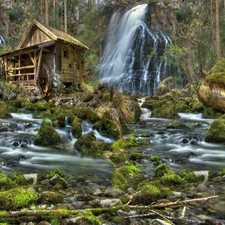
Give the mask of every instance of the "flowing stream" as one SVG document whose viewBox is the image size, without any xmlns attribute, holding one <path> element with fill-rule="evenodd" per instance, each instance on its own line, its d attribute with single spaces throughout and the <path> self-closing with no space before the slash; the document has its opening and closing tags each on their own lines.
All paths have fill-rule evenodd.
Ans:
<svg viewBox="0 0 225 225">
<path fill-rule="evenodd" d="M 165 55 L 164 54 L 168 47 L 172 42 L 171 38 L 160 30 L 157 33 L 153 32 L 149 29 L 150 26 L 147 21 L 148 4 L 138 5 L 122 15 L 120 11 L 117 11 L 112 17 L 109 24 L 105 42 L 105 46 L 103 54 L 97 69 L 101 82 L 105 83 L 111 86 L 115 86 L 121 91 L 131 94 L 140 94 L 144 96 L 147 96 L 155 94 L 158 85 L 161 81 L 170 76 L 176 76 L 181 80 L 183 80 L 182 75 L 178 68 L 171 63 L 174 59 L 173 56 Z"/>
<path fill-rule="evenodd" d="M 58 168 L 68 175 L 77 179 L 81 179 L 92 182 L 105 183 L 110 181 L 113 170 L 113 166 L 103 159 L 81 158 L 73 147 L 76 140 L 72 135 L 70 131 L 71 127 L 68 125 L 61 129 L 57 129 L 61 136 L 61 139 L 64 141 L 62 145 L 54 148 L 44 147 L 37 146 L 33 144 L 34 136 L 41 124 L 42 120 L 33 118 L 32 114 L 12 113 L 13 119 L 0 119 L 0 163 L 1 161 L 0 169 L 6 173 L 18 172 L 23 173 L 29 173 L 36 172 L 40 174 L 46 174 L 54 169 Z M 85 121 L 82 124 L 84 134 L 93 130 L 91 124 Z M 96 131 L 92 131 L 96 134 L 97 139 L 109 143 L 114 140 L 103 136 Z"/>
</svg>

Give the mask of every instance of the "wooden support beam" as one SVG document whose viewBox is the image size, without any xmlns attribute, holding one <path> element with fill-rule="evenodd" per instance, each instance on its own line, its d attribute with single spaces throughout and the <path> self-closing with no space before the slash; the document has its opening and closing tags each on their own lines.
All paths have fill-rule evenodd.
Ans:
<svg viewBox="0 0 225 225">
<path fill-rule="evenodd" d="M 9 71 L 15 71 L 19 70 L 19 74 L 20 74 L 20 70 L 25 69 L 31 69 L 35 68 L 35 65 L 29 65 L 31 66 L 26 66 L 13 68 L 5 70 L 8 72 Z"/>
<path fill-rule="evenodd" d="M 41 48 L 39 53 L 39 57 L 37 59 L 38 63 L 37 61 L 36 70 L 36 78 L 35 76 L 36 82 L 38 80 L 39 76 L 41 63 L 42 57 L 43 48 Z"/>
</svg>

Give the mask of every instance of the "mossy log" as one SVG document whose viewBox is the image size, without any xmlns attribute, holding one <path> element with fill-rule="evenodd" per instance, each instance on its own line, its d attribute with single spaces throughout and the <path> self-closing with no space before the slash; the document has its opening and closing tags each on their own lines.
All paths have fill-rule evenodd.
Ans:
<svg viewBox="0 0 225 225">
<path fill-rule="evenodd" d="M 98 215 L 109 212 L 114 212 L 122 208 L 126 207 L 132 209 L 148 209 L 153 212 L 151 209 L 160 208 L 170 207 L 170 206 L 187 204 L 188 203 L 193 202 L 208 201 L 212 199 L 219 197 L 217 196 L 208 196 L 210 197 L 192 199 L 188 200 L 172 202 L 146 206 L 134 205 L 128 205 L 130 202 L 128 204 L 116 206 L 117 207 L 103 208 L 93 208 L 81 210 L 68 210 L 64 209 L 48 210 L 42 210 L 44 209 L 37 210 L 33 210 L 13 211 L 0 211 L 0 221 L 10 220 L 10 221 L 19 219 L 24 218 L 32 217 L 39 218 L 46 217 L 50 217 L 54 216 L 62 218 L 66 218 L 74 215 L 74 216 L 78 214 L 79 213 L 87 211 L 91 211 L 93 214 Z"/>
</svg>

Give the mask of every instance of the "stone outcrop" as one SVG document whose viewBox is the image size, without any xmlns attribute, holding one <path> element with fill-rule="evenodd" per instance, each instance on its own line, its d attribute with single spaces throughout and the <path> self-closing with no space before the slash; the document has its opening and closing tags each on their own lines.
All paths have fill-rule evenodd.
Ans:
<svg viewBox="0 0 225 225">
<path fill-rule="evenodd" d="M 213 109 L 225 112 L 225 89 L 216 85 L 210 86 L 206 83 L 203 83 L 200 87 L 198 91 L 198 96 L 200 100 L 203 104 L 211 106 Z"/>
</svg>

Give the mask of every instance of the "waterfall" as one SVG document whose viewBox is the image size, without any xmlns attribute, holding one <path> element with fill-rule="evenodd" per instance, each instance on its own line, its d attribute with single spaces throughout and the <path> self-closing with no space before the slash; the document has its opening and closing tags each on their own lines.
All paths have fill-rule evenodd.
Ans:
<svg viewBox="0 0 225 225">
<path fill-rule="evenodd" d="M 112 17 L 108 26 L 108 30 L 106 35 L 104 51 L 99 64 L 96 70 L 101 82 L 112 85 L 122 91 L 132 95 L 136 94 L 140 94 L 144 96 L 147 96 L 155 94 L 159 83 L 164 79 L 175 74 L 181 77 L 181 73 L 175 72 L 174 67 L 171 63 L 172 57 L 164 55 L 165 51 L 172 42 L 171 38 L 159 30 L 156 34 L 150 30 L 145 22 L 145 16 L 148 11 L 148 7 L 146 3 L 145 5 L 139 5 L 126 12 L 121 19 L 120 12 L 116 12 Z"/>
<path fill-rule="evenodd" d="M 5 44 L 5 40 L 1 34 L 0 36 L 0 46 L 4 44 Z"/>
</svg>

